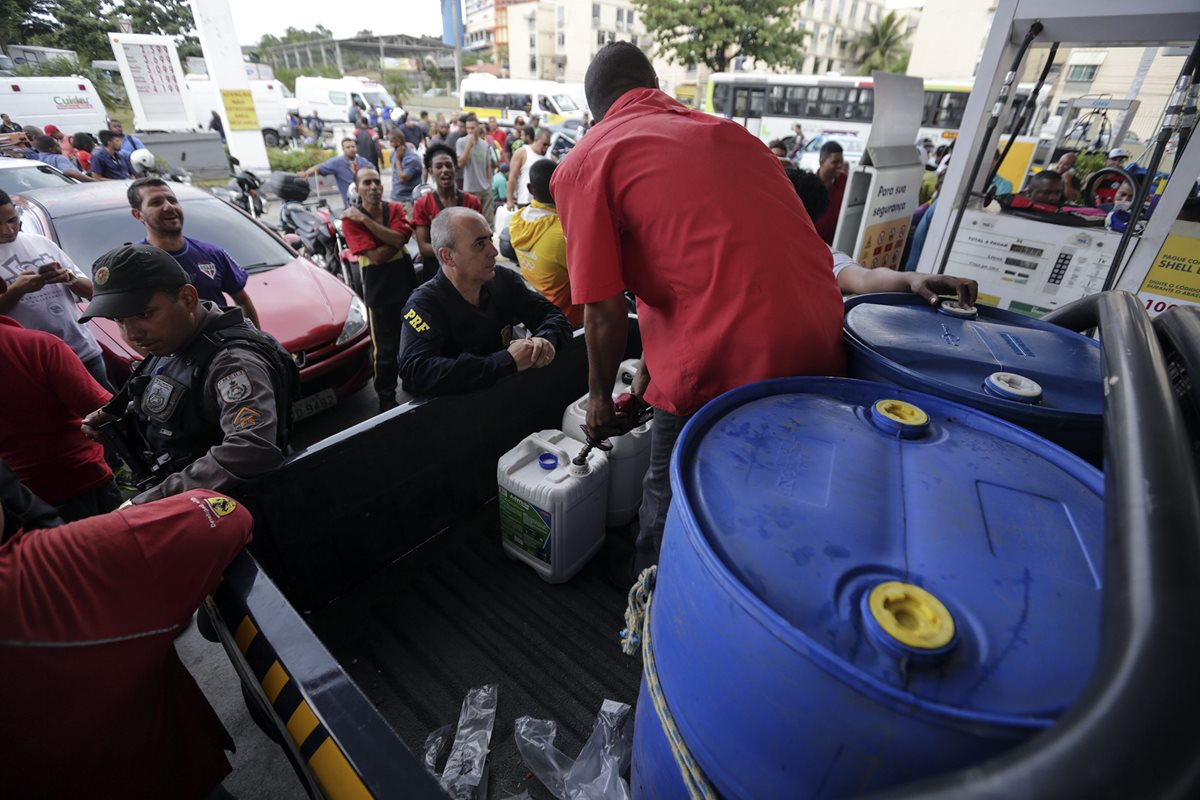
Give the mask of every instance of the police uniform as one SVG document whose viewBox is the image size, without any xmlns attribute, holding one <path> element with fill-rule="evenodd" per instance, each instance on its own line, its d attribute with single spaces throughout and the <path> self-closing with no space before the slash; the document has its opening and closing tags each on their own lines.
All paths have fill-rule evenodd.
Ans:
<svg viewBox="0 0 1200 800">
<path fill-rule="evenodd" d="M 135 505 L 198 488 L 227 492 L 240 483 L 278 467 L 284 460 L 290 432 L 290 405 L 298 391 L 298 372 L 288 353 L 271 337 L 246 322 L 240 309 L 221 309 L 209 302 L 200 303 L 202 319 L 195 336 L 175 354 L 147 357 L 105 410 L 131 424 L 136 434 L 128 444 L 142 455 L 142 469 L 152 473 L 144 485 L 150 486 L 134 498 Z M 94 271 L 95 294 L 85 316 L 132 316 L 131 308 L 144 308 L 153 292 L 186 283 L 187 275 L 167 253 L 146 245 L 127 245 L 100 257 Z"/>
<path fill-rule="evenodd" d="M 516 321 L 524 324 L 534 336 L 546 339 L 559 351 L 572 337 L 572 327 L 558 308 L 539 294 L 527 288 L 514 271 L 498 266 L 495 278 L 482 285 L 478 307 L 468 303 L 442 271 L 413 293 L 405 310 L 401 341 L 400 374 L 406 389 L 414 394 L 431 395 L 473 390 L 491 385 L 504 376 L 517 372 L 516 363 L 507 348 L 512 339 L 512 326 Z"/>
</svg>

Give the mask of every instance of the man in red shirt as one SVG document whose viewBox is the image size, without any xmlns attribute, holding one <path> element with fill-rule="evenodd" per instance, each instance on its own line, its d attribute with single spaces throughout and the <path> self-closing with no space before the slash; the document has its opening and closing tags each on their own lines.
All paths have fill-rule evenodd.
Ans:
<svg viewBox="0 0 1200 800">
<path fill-rule="evenodd" d="M 430 229 L 433 220 L 442 209 L 450 207 L 462 206 L 482 213 L 482 206 L 477 197 L 470 193 L 457 189 L 458 160 L 455 151 L 447 144 L 433 144 L 427 148 L 424 158 L 424 164 L 434 183 L 434 190 L 423 195 L 414 203 L 412 223 L 423 263 L 420 282 L 428 281 L 436 275 L 440 267 L 436 252 L 431 242 Z"/>
<path fill-rule="evenodd" d="M 249 541 L 253 518 L 238 502 L 198 488 L 165 499 L 49 529 L 19 531 L 0 546 L 0 705 L 7 734 L 0 758 L 6 797 L 206 798 L 231 769 L 223 751 L 233 747 L 231 739 L 176 653 L 174 641 L 206 594 L 216 586 L 225 567 Z"/>
<path fill-rule="evenodd" d="M 360 168 L 354 178 L 361 205 L 349 207 L 342 216 L 344 234 L 349 248 L 359 259 L 373 347 L 374 385 L 382 412 L 396 407 L 401 327 L 405 305 L 416 284 L 414 267 L 405 247 L 413 231 L 400 203 L 383 203 L 383 189 L 379 173 L 369 168 Z"/>
<path fill-rule="evenodd" d="M 85 437 L 81 429 L 82 417 L 108 402 L 112 395 L 96 382 L 70 347 L 61 338 L 39 331 L 29 330 L 8 316 L 0 316 L 0 374 L 5 375 L 6 390 L 0 393 L 0 456 L 38 497 L 56 506 L 62 518 L 67 522 L 115 510 L 122 502 L 101 446 Z"/>
<path fill-rule="evenodd" d="M 815 227 L 822 240 L 832 248 L 847 182 L 847 178 L 842 145 L 831 139 L 823 144 L 819 152 L 819 163 L 817 175 L 828 191 L 828 205 L 823 213 L 814 220 Z"/>
<path fill-rule="evenodd" d="M 736 123 L 686 108 L 657 89 L 657 78 L 646 56 L 631 43 L 619 42 L 604 46 L 590 64 L 584 83 L 589 105 L 598 121 L 555 172 L 551 185 L 567 239 L 567 259 L 574 302 L 585 304 L 585 332 L 590 361 L 588 427 L 595 436 L 619 435 L 633 425 L 632 414 L 616 414 L 611 395 L 627 340 L 626 288 L 637 295 L 646 373 L 639 376 L 635 392 L 656 409 L 650 469 L 645 480 L 637 569 L 655 562 L 670 495 L 666 464 L 685 420 L 705 402 L 732 388 L 763 379 L 791 375 L 835 375 L 843 372 L 841 295 L 832 272 L 830 250 L 820 240 L 776 158 L 757 138 Z M 713 214 L 709 205 L 684 199 L 711 195 L 715 186 L 718 195 L 739 200 L 722 214 Z"/>
</svg>

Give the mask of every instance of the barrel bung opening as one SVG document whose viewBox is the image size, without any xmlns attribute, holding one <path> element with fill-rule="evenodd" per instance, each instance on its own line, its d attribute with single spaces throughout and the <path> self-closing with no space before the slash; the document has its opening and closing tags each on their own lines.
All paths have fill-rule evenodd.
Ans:
<svg viewBox="0 0 1200 800">
<path fill-rule="evenodd" d="M 902 646 L 923 651 L 937 650 L 945 647 L 953 641 L 955 633 L 953 617 L 942 603 L 928 591 L 912 584 L 896 581 L 889 581 L 878 585 L 869 593 L 868 606 L 872 618 L 889 637 Z"/>
</svg>

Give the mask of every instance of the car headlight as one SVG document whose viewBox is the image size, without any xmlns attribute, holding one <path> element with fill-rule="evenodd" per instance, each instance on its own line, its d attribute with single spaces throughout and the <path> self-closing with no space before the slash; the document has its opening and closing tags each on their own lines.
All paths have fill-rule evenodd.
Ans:
<svg viewBox="0 0 1200 800">
<path fill-rule="evenodd" d="M 351 301 L 343 328 L 334 345 L 340 346 L 356 338 L 367 326 L 367 312 L 365 304 L 359 297 L 355 296 Z"/>
</svg>

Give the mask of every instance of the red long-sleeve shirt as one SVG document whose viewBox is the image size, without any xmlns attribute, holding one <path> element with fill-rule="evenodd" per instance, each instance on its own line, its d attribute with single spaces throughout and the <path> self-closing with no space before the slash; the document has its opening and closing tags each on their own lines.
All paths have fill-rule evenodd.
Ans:
<svg viewBox="0 0 1200 800">
<path fill-rule="evenodd" d="M 230 738 L 175 651 L 174 641 L 206 594 L 214 589 L 225 567 L 249 541 L 253 520 L 241 504 L 207 490 L 195 490 L 51 529 L 20 532 L 0 546 L 0 705 L 5 733 L 0 761 L 5 796 L 17 798 L 117 797 L 203 799 L 230 770 L 223 750 L 233 748 Z"/>
<path fill-rule="evenodd" d="M 51 334 L 27 329 L 11 318 L 0 314 L 0 375 L 4 376 L 5 389 L 0 392 L 0 455 L 26 486 L 43 500 L 55 505 L 106 483 L 113 476 L 100 445 L 86 438 L 81 431 L 82 418 L 107 403 L 111 395 L 93 379 L 71 348 L 62 340 Z"/>
</svg>

